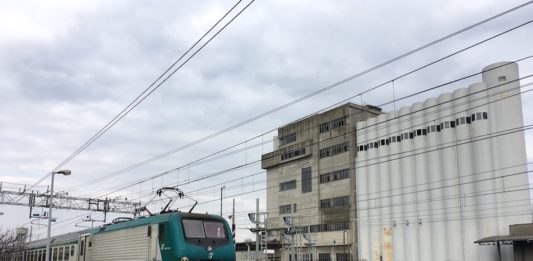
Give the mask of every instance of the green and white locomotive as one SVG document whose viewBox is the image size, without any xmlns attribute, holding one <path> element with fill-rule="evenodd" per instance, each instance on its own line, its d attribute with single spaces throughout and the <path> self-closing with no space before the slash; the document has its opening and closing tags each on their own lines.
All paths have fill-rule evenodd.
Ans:
<svg viewBox="0 0 533 261">
<path fill-rule="evenodd" d="M 132 220 L 117 220 L 111 224 L 105 225 L 101 227 L 57 236 L 51 238 L 50 261 L 179 261 L 214 260 L 235 261 L 235 249 L 233 237 L 227 223 L 222 217 L 213 215 L 176 212 L 170 212 L 161 214 L 142 217 Z M 23 251 L 2 256 L 0 260 L 19 261 L 45 261 L 47 239 L 27 243 Z"/>
</svg>

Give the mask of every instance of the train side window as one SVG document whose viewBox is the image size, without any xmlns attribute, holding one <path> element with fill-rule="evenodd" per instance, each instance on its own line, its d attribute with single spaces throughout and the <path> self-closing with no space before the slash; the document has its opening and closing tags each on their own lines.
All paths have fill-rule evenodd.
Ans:
<svg viewBox="0 0 533 261">
<path fill-rule="evenodd" d="M 53 248 L 53 256 L 52 260 L 54 261 L 58 261 L 58 248 Z"/>
<path fill-rule="evenodd" d="M 85 242 L 86 241 L 82 240 L 81 241 L 80 248 L 79 246 L 80 251 L 79 255 L 82 256 L 84 255 Z"/>
<path fill-rule="evenodd" d="M 64 247 L 59 247 L 58 250 L 58 261 L 63 261 L 63 257 Z"/>
<path fill-rule="evenodd" d="M 75 246 L 71 246 L 70 249 L 70 256 L 74 256 L 74 254 Z"/>
<path fill-rule="evenodd" d="M 147 237 L 151 237 L 152 235 L 152 227 L 149 225 L 147 229 Z"/>
<path fill-rule="evenodd" d="M 162 241 L 164 240 L 165 230 L 165 228 L 164 224 L 159 224 L 158 231 L 159 240 Z"/>
<path fill-rule="evenodd" d="M 64 250 L 63 260 L 67 261 L 68 259 L 69 261 L 69 256 L 70 248 L 69 246 L 66 246 Z"/>
</svg>

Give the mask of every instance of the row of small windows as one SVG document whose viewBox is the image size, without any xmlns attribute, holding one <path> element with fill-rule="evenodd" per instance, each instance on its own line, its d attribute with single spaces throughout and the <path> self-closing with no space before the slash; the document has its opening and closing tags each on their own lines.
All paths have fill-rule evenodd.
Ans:
<svg viewBox="0 0 533 261">
<path fill-rule="evenodd" d="M 279 138 L 280 142 L 280 145 L 283 145 L 297 141 L 296 140 L 296 133 L 292 133 L 285 136 L 283 136 Z"/>
<path fill-rule="evenodd" d="M 334 253 L 335 255 L 335 260 L 340 261 L 351 261 L 351 257 L 350 253 Z M 318 253 L 318 261 L 331 261 L 331 254 L 329 253 Z M 313 258 L 313 254 L 302 254 L 302 260 L 305 261 L 314 261 Z M 294 261 L 298 260 L 298 254 L 289 254 L 289 261 Z"/>
<path fill-rule="evenodd" d="M 296 188 L 296 180 L 292 180 L 290 181 L 284 182 L 279 184 L 279 190 L 280 192 L 283 191 L 294 189 Z"/>
<path fill-rule="evenodd" d="M 346 143 L 343 143 L 320 149 L 319 154 L 320 158 L 322 158 L 332 156 L 345 152 L 349 150 L 349 142 L 344 142 Z"/>
<path fill-rule="evenodd" d="M 309 226 L 310 233 L 314 233 L 323 232 L 333 231 L 348 230 L 349 228 L 349 223 L 347 222 L 343 222 L 339 223 L 325 224 L 313 225 Z M 303 232 L 306 233 L 306 231 Z"/>
<path fill-rule="evenodd" d="M 290 151 L 281 155 L 281 160 L 285 160 L 296 157 L 300 156 L 305 154 L 305 148 L 301 148 L 299 149 Z"/>
<path fill-rule="evenodd" d="M 295 204 L 287 204 L 289 205 L 285 205 L 279 206 L 279 214 L 291 214 L 291 212 L 296 213 L 297 211 L 297 205 Z"/>
<path fill-rule="evenodd" d="M 335 253 L 336 260 L 339 261 L 351 261 L 350 254 L 348 253 Z M 331 254 L 329 253 L 319 253 L 318 256 L 318 261 L 331 261 Z M 302 254 L 302 261 L 314 261 L 313 256 L 313 254 L 309 254 L 305 253 L 306 254 Z M 299 260 L 298 258 L 298 254 L 289 254 L 289 261 L 294 261 Z"/>
<path fill-rule="evenodd" d="M 52 261 L 67 261 L 69 260 L 69 256 L 74 256 L 75 248 L 75 246 L 62 246 L 60 247 L 55 247 L 51 249 L 52 251 Z M 22 258 L 19 260 L 28 261 L 45 261 L 46 251 L 45 249 L 41 249 L 39 250 L 33 250 L 24 252 L 24 258 L 20 257 Z"/>
<path fill-rule="evenodd" d="M 371 142 L 365 145 L 359 145 L 357 148 L 358 151 L 364 151 L 381 146 L 389 145 L 390 143 L 401 142 L 402 140 L 411 139 L 418 136 L 423 136 L 433 132 L 439 132 L 444 129 L 453 128 L 460 125 L 466 124 L 470 124 L 477 120 L 487 120 L 488 116 L 487 112 L 479 112 L 466 117 L 461 117 L 451 121 L 446 121 L 436 125 L 432 125 L 422 129 L 418 129 L 411 132 L 404 133 L 399 135 L 390 137 L 386 139 L 382 139 L 375 142 Z"/>
<path fill-rule="evenodd" d="M 349 178 L 349 169 L 341 169 L 343 170 L 339 170 L 323 174 L 321 174 L 319 180 L 321 184 L 339 180 L 345 179 Z"/>
<path fill-rule="evenodd" d="M 346 179 L 350 177 L 350 169 L 342 169 L 335 171 L 326 173 L 320 175 L 319 180 L 320 184 L 325 183 Z M 312 191 L 312 174 L 311 167 L 301 168 L 301 176 L 302 184 L 301 193 L 307 193 Z M 279 192 L 283 191 L 295 189 L 297 184 L 296 180 L 291 180 L 285 182 L 279 183 Z"/>
<path fill-rule="evenodd" d="M 320 124 L 319 127 L 319 133 L 323 133 L 336 128 L 346 125 L 346 121 L 347 117 L 345 116 L 338 118 L 328 122 Z"/>
<path fill-rule="evenodd" d="M 349 196 L 343 196 L 339 197 L 326 199 L 320 201 L 320 208 L 327 208 L 341 206 L 349 205 Z"/>
</svg>

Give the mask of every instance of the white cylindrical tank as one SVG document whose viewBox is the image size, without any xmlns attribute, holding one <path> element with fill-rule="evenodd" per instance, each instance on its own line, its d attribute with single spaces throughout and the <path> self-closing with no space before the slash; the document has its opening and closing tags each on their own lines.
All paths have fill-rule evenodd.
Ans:
<svg viewBox="0 0 533 261">
<path fill-rule="evenodd" d="M 367 160 L 368 180 L 369 184 L 368 189 L 369 199 L 369 219 L 367 220 L 370 231 L 370 252 L 372 260 L 378 260 L 381 255 L 381 241 L 380 218 L 380 209 L 379 186 L 379 174 L 380 170 L 379 161 L 379 149 L 378 130 L 377 126 L 379 121 L 376 117 L 371 119 L 367 120 L 369 132 L 367 134 L 369 141 L 374 143 L 373 148 L 369 148 L 367 155 L 368 156 Z"/>
<path fill-rule="evenodd" d="M 356 183 L 356 195 L 358 236 L 358 250 L 359 258 L 361 259 L 369 254 L 369 234 L 368 227 L 364 221 L 368 219 L 368 182 L 366 170 L 367 156 L 367 152 L 365 149 L 358 151 L 356 161 L 355 171 Z M 366 125 L 367 125 L 366 121 L 357 122 L 357 146 L 367 146 L 368 142 L 366 136 L 367 130 Z"/>
<path fill-rule="evenodd" d="M 413 128 L 414 138 L 412 139 L 413 149 L 411 160 L 413 161 L 414 171 L 411 173 L 413 181 L 416 198 L 416 212 L 413 216 L 413 226 L 417 228 L 419 247 L 419 260 L 430 260 L 432 255 L 431 250 L 431 240 L 423 240 L 423 239 L 432 237 L 431 231 L 428 221 L 423 217 L 427 216 L 430 206 L 429 199 L 430 201 L 429 192 L 426 188 L 429 175 L 426 170 L 427 160 L 427 141 L 426 143 L 427 131 L 425 122 L 426 114 L 425 107 L 423 102 L 418 102 L 412 105 L 412 110 L 411 125 Z"/>
<path fill-rule="evenodd" d="M 497 179 L 496 188 L 500 193 L 496 194 L 498 222 L 498 231 L 501 236 L 507 232 L 509 224 L 531 222 L 530 204 L 519 203 L 529 199 L 528 175 L 524 172 L 528 169 L 523 163 L 527 162 L 525 151 L 525 142 L 523 132 L 507 133 L 511 131 L 515 131 L 523 126 L 521 101 L 520 92 L 518 65 L 516 63 L 500 62 L 483 68 L 483 81 L 487 86 L 490 101 L 489 110 L 487 119 L 490 125 L 490 130 L 494 137 L 492 141 L 494 166 Z M 512 247 L 502 247 L 502 258 L 513 258 Z"/>
<path fill-rule="evenodd" d="M 463 247 L 461 237 L 461 233 L 462 229 L 460 220 L 460 216 L 457 211 L 460 208 L 457 187 L 452 186 L 456 183 L 457 167 L 455 141 L 455 132 L 451 126 L 451 120 L 455 121 L 453 114 L 453 95 L 450 93 L 443 93 L 438 97 L 441 125 L 441 129 L 439 137 L 440 157 L 440 166 L 443 180 L 435 185 L 443 188 L 444 197 L 440 199 L 444 205 L 444 210 L 439 217 L 434 217 L 433 223 L 437 220 L 442 220 L 446 225 L 446 232 L 445 237 L 448 244 L 448 260 L 464 260 L 463 255 Z"/>
<path fill-rule="evenodd" d="M 429 191 L 430 204 L 424 216 L 422 217 L 423 225 L 430 226 L 432 235 L 446 235 L 446 230 L 445 223 L 439 220 L 435 220 L 436 217 L 440 217 L 440 213 L 442 213 L 444 204 L 442 200 L 432 200 L 443 198 L 443 190 L 439 186 L 442 176 L 440 166 L 438 143 L 438 129 L 436 125 L 440 123 L 437 98 L 431 98 L 426 100 L 424 105 L 426 109 L 426 121 L 425 119 L 427 134 L 426 143 L 427 157 L 427 161 L 425 165 L 425 170 L 428 174 L 426 185 L 420 187 Z M 435 259 L 441 257 L 445 257 L 447 252 L 446 247 L 447 243 L 444 237 L 440 236 L 441 237 L 434 237 L 431 241 L 432 256 L 431 259 Z"/>
<path fill-rule="evenodd" d="M 398 225 L 403 226 L 405 236 L 404 241 L 405 260 L 419 260 L 419 250 L 418 231 L 415 219 L 417 214 L 416 201 L 416 194 L 414 176 L 413 177 L 414 170 L 413 157 L 412 159 L 413 149 L 412 128 L 411 124 L 412 112 L 412 107 L 407 107 L 399 111 L 400 127 L 403 131 L 403 136 L 406 137 L 401 143 L 402 158 L 400 160 L 402 178 L 402 208 L 403 218 Z M 407 242 L 417 242 L 415 243 L 409 243 Z"/>
<path fill-rule="evenodd" d="M 470 114 L 471 121 L 470 128 L 471 136 L 473 141 L 472 145 L 473 161 L 473 180 L 476 182 L 474 186 L 478 205 L 477 222 L 479 238 L 489 237 L 498 233 L 497 227 L 495 186 L 494 173 L 494 169 L 492 157 L 492 148 L 491 141 L 487 139 L 490 134 L 490 127 L 487 119 L 483 119 L 483 113 L 487 113 L 489 107 L 485 83 L 477 83 L 470 86 L 469 91 L 471 95 Z M 497 248 L 482 248 L 478 247 L 479 253 L 479 260 L 493 260 L 497 255 Z"/>
<path fill-rule="evenodd" d="M 472 146 L 470 138 L 469 107 L 470 98 L 468 89 L 464 88 L 460 88 L 453 92 L 454 102 L 454 110 L 455 126 L 457 161 L 457 188 L 461 199 L 458 211 L 461 219 L 463 228 L 461 232 L 462 234 L 463 248 L 466 249 L 478 248 L 480 246 L 474 243 L 479 237 L 477 222 L 475 218 L 478 206 L 476 197 L 471 196 L 475 194 L 474 183 L 472 182 L 473 166 L 473 155 Z M 465 251 L 465 260 L 478 260 L 478 251 Z"/>
<path fill-rule="evenodd" d="M 386 235 L 384 234 L 385 228 L 389 227 L 392 209 L 390 207 L 391 202 L 390 193 L 391 173 L 389 167 L 389 156 L 390 142 L 388 139 L 390 135 L 388 127 L 392 118 L 390 113 L 386 114 L 378 115 L 377 119 L 379 123 L 377 131 L 381 146 L 378 149 L 380 157 L 379 160 L 379 174 L 378 178 L 379 190 L 378 195 L 380 204 L 379 209 L 380 227 L 379 225 L 380 235 L 380 258 L 385 261 L 390 251 L 385 246 Z M 381 141 L 385 141 L 383 146 L 381 145 Z"/>
</svg>

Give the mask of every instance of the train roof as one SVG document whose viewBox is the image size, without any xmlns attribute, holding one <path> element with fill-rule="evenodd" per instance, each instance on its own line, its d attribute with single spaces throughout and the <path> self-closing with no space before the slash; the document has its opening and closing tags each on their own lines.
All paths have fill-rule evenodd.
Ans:
<svg viewBox="0 0 533 261">
<path fill-rule="evenodd" d="M 80 236 L 84 234 L 94 234 L 117 230 L 144 225 L 161 223 L 168 221 L 172 217 L 202 219 L 208 218 L 211 219 L 224 220 L 223 218 L 217 215 L 213 215 L 198 213 L 172 212 L 150 216 L 141 217 L 128 221 L 108 224 L 95 228 L 78 231 L 51 237 L 51 245 L 64 245 L 72 243 L 76 243 Z M 26 248 L 35 248 L 44 247 L 47 243 L 49 239 L 43 239 L 41 240 L 33 241 L 26 244 Z"/>
<path fill-rule="evenodd" d="M 98 229 L 96 228 L 92 229 L 87 229 L 83 230 L 55 236 L 50 238 L 51 244 L 52 245 L 65 245 L 73 243 L 76 243 L 79 237 L 83 234 L 91 234 L 93 233 Z M 45 247 L 48 241 L 48 239 L 40 239 L 42 240 L 31 241 L 33 242 L 26 243 L 25 247 L 28 248 L 34 248 Z"/>
</svg>

